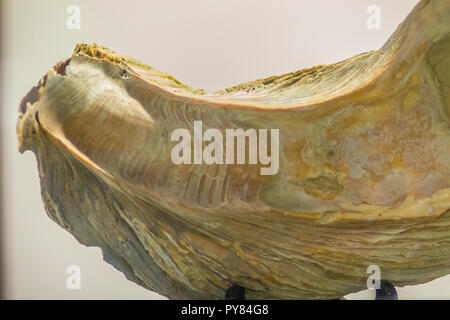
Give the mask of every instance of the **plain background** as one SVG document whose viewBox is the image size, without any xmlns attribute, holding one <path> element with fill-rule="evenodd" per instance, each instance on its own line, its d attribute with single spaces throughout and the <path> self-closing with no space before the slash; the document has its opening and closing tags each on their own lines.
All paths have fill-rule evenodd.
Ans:
<svg viewBox="0 0 450 320">
<path fill-rule="evenodd" d="M 1 27 L 1 130 L 2 225 L 1 236 L 2 254 L 3 298 L 14 299 L 158 299 L 164 298 L 130 282 L 119 272 L 102 260 L 100 249 L 83 247 L 70 235 L 47 217 L 42 204 L 35 157 L 31 152 L 19 155 L 15 128 L 20 100 L 48 69 L 61 60 L 70 56 L 77 42 L 95 42 L 122 53 L 131 55 L 160 70 L 171 74 L 184 83 L 210 91 L 222 89 L 239 83 L 293 71 L 319 64 L 330 64 L 363 52 L 380 48 L 404 18 L 419 1 L 415 0 L 315 0 L 281 0 L 276 1 L 244 0 L 213 1 L 209 0 L 110 1 L 22 0 L 2 0 Z M 450 299 L 450 275 L 420 286 L 398 288 L 400 299 Z M 81 30 L 70 30 L 66 27 L 67 9 L 73 3 L 81 8 Z M 81 269 L 81 290 L 68 290 L 66 268 L 70 265 L 78 265 Z M 369 30 L 365 24 L 369 16 L 366 10 L 371 4 L 381 7 L 381 29 Z M 347 296 L 351 299 L 372 299 L 374 294 L 373 289 Z"/>
</svg>

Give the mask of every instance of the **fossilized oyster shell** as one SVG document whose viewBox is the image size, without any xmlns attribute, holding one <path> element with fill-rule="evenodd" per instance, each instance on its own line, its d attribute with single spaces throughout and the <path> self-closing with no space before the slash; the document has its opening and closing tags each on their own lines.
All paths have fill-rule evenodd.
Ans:
<svg viewBox="0 0 450 320">
<path fill-rule="evenodd" d="M 328 66 L 322 66 L 247 83 L 213 94 L 189 88 L 168 75 L 155 70 L 134 59 L 95 45 L 78 44 L 73 56 L 50 70 L 22 101 L 17 129 L 20 151 L 31 150 L 36 154 L 46 210 L 51 218 L 71 233 L 83 244 L 102 247 L 106 260 L 125 273 L 128 279 L 171 298 L 222 298 L 226 289 L 235 284 L 247 287 L 247 298 L 333 298 L 365 288 L 368 265 L 379 265 L 383 277 L 399 286 L 423 283 L 450 272 L 450 1 L 421 1 L 383 48 Z M 195 120 L 202 121 L 203 129 L 279 129 L 279 167 L 275 174 L 261 175 L 262 164 L 174 164 L 170 157 L 174 144 L 170 135 L 178 128 L 192 129 Z"/>
</svg>

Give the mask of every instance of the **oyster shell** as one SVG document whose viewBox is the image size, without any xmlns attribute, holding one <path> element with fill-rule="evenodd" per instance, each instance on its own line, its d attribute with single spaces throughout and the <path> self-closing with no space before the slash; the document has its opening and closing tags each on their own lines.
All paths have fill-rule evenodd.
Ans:
<svg viewBox="0 0 450 320">
<path fill-rule="evenodd" d="M 243 84 L 215 93 L 208 93 L 185 86 L 175 79 L 136 60 L 96 45 L 78 44 L 72 57 L 52 68 L 22 100 L 17 128 L 20 152 L 30 150 L 36 153 L 44 203 L 48 215 L 85 245 L 101 247 L 106 260 L 124 273 L 130 280 L 170 298 L 223 298 L 227 288 L 235 284 L 247 288 L 247 298 L 334 298 L 366 288 L 368 265 L 379 265 L 383 277 L 398 286 L 424 283 L 450 272 L 450 3 L 446 1 L 421 1 L 382 48 L 332 65 L 321 66 Z M 261 175 L 262 164 L 174 164 L 170 157 L 174 144 L 170 134 L 179 128 L 194 129 L 194 121 L 202 121 L 203 129 L 279 129 L 279 167 L 275 174 Z"/>
</svg>

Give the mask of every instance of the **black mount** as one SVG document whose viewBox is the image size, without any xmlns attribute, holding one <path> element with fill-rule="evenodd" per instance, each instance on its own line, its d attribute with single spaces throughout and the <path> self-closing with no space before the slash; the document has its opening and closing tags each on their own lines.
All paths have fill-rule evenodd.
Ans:
<svg viewBox="0 0 450 320">
<path fill-rule="evenodd" d="M 245 300 L 245 288 L 241 286 L 238 285 L 234 285 L 227 290 L 225 294 L 225 300 Z"/>
<path fill-rule="evenodd" d="M 384 280 L 380 280 L 380 289 L 376 289 L 376 293 L 375 300 L 398 300 L 398 297 L 397 292 L 393 284 L 388 281 Z"/>
</svg>

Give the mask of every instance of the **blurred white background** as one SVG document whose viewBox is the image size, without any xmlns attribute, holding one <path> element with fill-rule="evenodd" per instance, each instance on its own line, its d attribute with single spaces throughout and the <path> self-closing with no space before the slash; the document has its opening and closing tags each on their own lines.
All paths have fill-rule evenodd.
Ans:
<svg viewBox="0 0 450 320">
<path fill-rule="evenodd" d="M 330 64 L 363 52 L 380 48 L 419 0 L 315 0 L 281 0 L 276 1 L 242 0 L 213 1 L 209 0 L 110 1 L 102 0 L 1 0 L 2 8 L 1 22 L 3 39 L 1 56 L 1 122 L 2 156 L 1 180 L 3 187 L 3 226 L 1 243 L 3 256 L 4 297 L 10 299 L 157 299 L 164 298 L 130 282 L 119 272 L 102 260 L 100 249 L 83 247 L 70 235 L 47 217 L 42 204 L 35 157 L 30 151 L 20 156 L 17 150 L 15 128 L 20 100 L 48 69 L 61 60 L 70 56 L 77 42 L 95 42 L 121 53 L 133 56 L 157 69 L 171 74 L 181 81 L 193 87 L 214 91 L 259 78 L 293 71 L 319 64 Z M 450 299 L 450 275 L 420 286 L 398 288 L 399 299 Z M 70 265 L 78 265 L 81 269 L 81 290 L 68 290 L 66 268 Z M 367 9 L 372 4 L 381 8 L 381 29 L 369 29 Z M 66 11 L 71 4 L 80 7 L 81 29 L 69 29 L 66 23 L 70 15 Z M 351 299 L 373 299 L 373 289 L 346 296 Z"/>
</svg>

